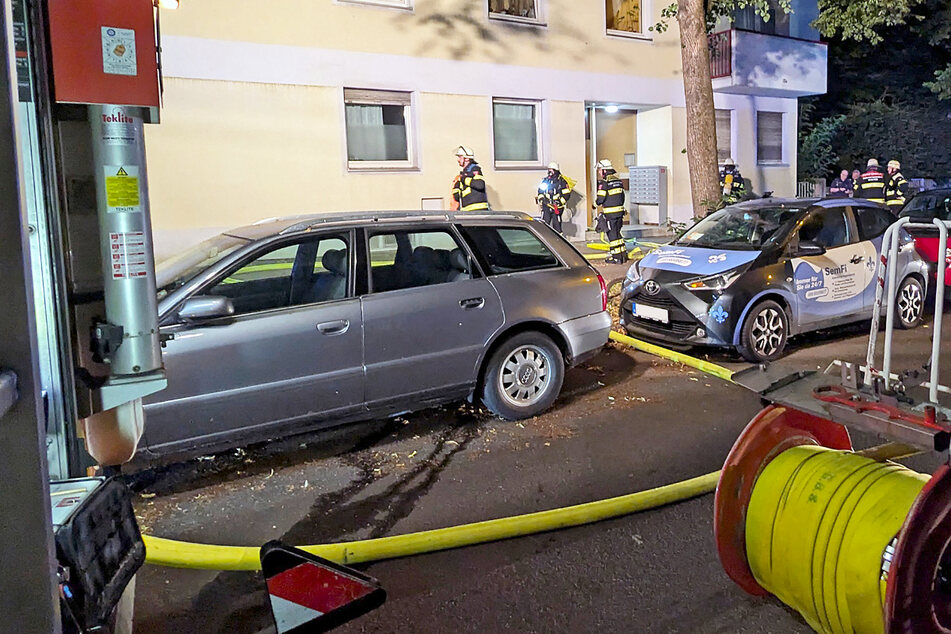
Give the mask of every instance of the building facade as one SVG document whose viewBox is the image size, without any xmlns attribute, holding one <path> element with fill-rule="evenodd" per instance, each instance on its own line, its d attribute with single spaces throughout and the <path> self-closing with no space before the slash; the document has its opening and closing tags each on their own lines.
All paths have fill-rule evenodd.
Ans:
<svg viewBox="0 0 951 634">
<path fill-rule="evenodd" d="M 599 158 L 610 158 L 624 178 L 628 165 L 666 167 L 669 219 L 684 222 L 692 217 L 685 147 L 686 128 L 679 39 L 676 22 L 663 34 L 650 30 L 667 4 L 658 0 L 399 0 L 186 0 L 177 11 L 162 13 L 163 123 L 147 129 L 150 187 L 158 258 L 219 230 L 273 216 L 331 210 L 402 209 L 448 209 L 452 177 L 459 172 L 453 154 L 458 144 L 472 147 L 484 171 L 492 208 L 535 211 L 534 194 L 550 160 L 560 162 L 563 173 L 576 181 L 572 216 L 565 233 L 580 240 L 591 220 L 594 166 Z M 825 48 L 803 20 L 817 0 L 793 1 L 794 14 L 771 24 L 749 15 L 718 36 L 713 64 L 720 154 L 733 157 L 756 191 L 795 195 L 797 97 L 825 91 Z M 658 222 L 658 207 L 639 208 L 640 222 Z"/>
</svg>

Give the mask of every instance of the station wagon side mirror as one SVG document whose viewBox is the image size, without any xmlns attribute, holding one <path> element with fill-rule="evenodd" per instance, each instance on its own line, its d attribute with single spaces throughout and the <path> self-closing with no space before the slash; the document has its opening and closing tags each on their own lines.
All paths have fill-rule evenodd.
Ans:
<svg viewBox="0 0 951 634">
<path fill-rule="evenodd" d="M 811 256 L 820 256 L 826 253 L 826 249 L 813 241 L 800 241 L 796 254 L 798 256 L 802 256 L 806 257 Z"/>
<path fill-rule="evenodd" d="M 178 312 L 178 317 L 183 320 L 190 321 L 198 321 L 222 317 L 226 317 L 234 315 L 235 310 L 232 302 L 229 298 L 221 296 L 209 296 L 196 296 L 188 298 L 181 307 Z"/>
</svg>

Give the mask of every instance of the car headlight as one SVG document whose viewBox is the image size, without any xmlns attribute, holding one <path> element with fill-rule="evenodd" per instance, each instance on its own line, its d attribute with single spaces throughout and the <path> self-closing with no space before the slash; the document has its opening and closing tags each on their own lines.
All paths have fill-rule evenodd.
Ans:
<svg viewBox="0 0 951 634">
<path fill-rule="evenodd" d="M 700 278 L 688 281 L 682 284 L 685 288 L 691 291 L 722 291 L 726 289 L 741 276 L 742 271 L 730 271 L 725 273 Z"/>
<path fill-rule="evenodd" d="M 627 273 L 626 278 L 626 284 L 630 284 L 639 280 L 641 277 L 638 266 L 640 262 L 634 262 L 630 267 Z"/>
</svg>

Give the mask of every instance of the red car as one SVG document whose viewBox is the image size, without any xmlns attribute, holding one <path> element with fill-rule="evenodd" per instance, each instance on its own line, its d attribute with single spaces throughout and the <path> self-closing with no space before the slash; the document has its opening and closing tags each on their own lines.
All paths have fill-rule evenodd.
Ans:
<svg viewBox="0 0 951 634">
<path fill-rule="evenodd" d="M 951 188 L 941 188 L 922 192 L 910 200 L 901 211 L 900 216 L 910 216 L 917 221 L 930 222 L 936 217 L 946 221 L 951 219 Z M 936 278 L 935 273 L 940 248 L 938 231 L 936 227 L 932 230 L 912 229 L 907 230 L 914 236 L 916 249 L 923 259 L 927 261 L 932 272 L 932 279 Z M 947 248 L 945 255 L 947 267 L 945 271 L 945 285 L 951 288 L 951 248 Z"/>
</svg>

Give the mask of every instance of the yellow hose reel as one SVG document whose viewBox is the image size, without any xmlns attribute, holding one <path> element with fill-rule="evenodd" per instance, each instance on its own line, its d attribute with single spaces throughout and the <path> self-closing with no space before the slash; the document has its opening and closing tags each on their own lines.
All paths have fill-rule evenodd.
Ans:
<svg viewBox="0 0 951 634">
<path fill-rule="evenodd" d="M 744 591 L 757 596 L 773 595 L 799 612 L 815 631 L 827 633 L 951 632 L 951 520 L 951 477 L 945 464 L 931 478 L 892 462 L 877 461 L 853 452 L 847 430 L 842 425 L 790 408 L 770 405 L 756 416 L 738 438 L 723 467 L 715 498 L 715 527 L 718 552 L 725 571 Z"/>
</svg>

